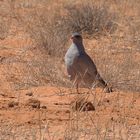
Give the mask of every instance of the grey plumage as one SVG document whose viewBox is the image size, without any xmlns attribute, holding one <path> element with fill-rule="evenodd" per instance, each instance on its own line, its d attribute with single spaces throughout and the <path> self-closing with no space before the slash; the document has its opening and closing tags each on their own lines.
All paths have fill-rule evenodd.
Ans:
<svg viewBox="0 0 140 140">
<path fill-rule="evenodd" d="M 67 69 L 67 70 L 70 80 L 74 81 L 74 85 L 75 84 L 78 86 L 79 83 L 84 82 L 85 85 L 89 87 L 92 87 L 92 84 L 95 82 L 99 83 L 97 84 L 99 85 L 103 87 L 103 88 L 107 87 L 107 85 L 98 72 L 96 66 L 93 61 L 90 57 L 85 51 L 82 39 L 82 36 L 78 33 L 73 33 L 71 39 L 72 39 L 72 43 L 70 47 L 66 53 L 65 58 L 65 62 Z"/>
</svg>

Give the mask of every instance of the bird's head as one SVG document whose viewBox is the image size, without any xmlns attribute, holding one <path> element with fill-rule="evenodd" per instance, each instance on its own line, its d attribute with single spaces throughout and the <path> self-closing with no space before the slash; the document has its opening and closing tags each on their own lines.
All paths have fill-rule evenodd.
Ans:
<svg viewBox="0 0 140 140">
<path fill-rule="evenodd" d="M 80 34 L 77 32 L 76 32 L 72 34 L 71 39 L 73 43 L 82 43 L 82 39 L 83 41 L 81 34 Z"/>
</svg>

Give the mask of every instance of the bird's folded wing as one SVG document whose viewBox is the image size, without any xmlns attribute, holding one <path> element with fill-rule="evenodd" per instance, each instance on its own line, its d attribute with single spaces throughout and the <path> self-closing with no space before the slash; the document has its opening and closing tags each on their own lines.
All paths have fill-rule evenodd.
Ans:
<svg viewBox="0 0 140 140">
<path fill-rule="evenodd" d="M 90 57 L 86 54 L 82 54 L 84 55 L 79 55 L 75 61 L 77 62 L 77 67 L 79 67 L 80 71 L 83 73 L 88 73 L 90 75 L 95 77 L 97 74 L 97 69 L 94 63 Z"/>
</svg>

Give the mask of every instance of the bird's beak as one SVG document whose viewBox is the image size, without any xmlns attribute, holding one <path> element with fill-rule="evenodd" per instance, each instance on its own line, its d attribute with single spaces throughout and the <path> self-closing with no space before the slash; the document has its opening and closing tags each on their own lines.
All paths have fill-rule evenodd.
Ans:
<svg viewBox="0 0 140 140">
<path fill-rule="evenodd" d="M 70 40 L 73 40 L 74 37 L 71 37 Z"/>
</svg>

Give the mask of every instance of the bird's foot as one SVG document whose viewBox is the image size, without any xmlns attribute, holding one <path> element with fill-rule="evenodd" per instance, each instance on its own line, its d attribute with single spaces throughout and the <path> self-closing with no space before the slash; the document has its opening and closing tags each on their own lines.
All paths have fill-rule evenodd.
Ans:
<svg viewBox="0 0 140 140">
<path fill-rule="evenodd" d="M 109 86 L 105 87 L 104 92 L 107 93 L 113 92 L 112 87 L 107 87 Z"/>
</svg>

